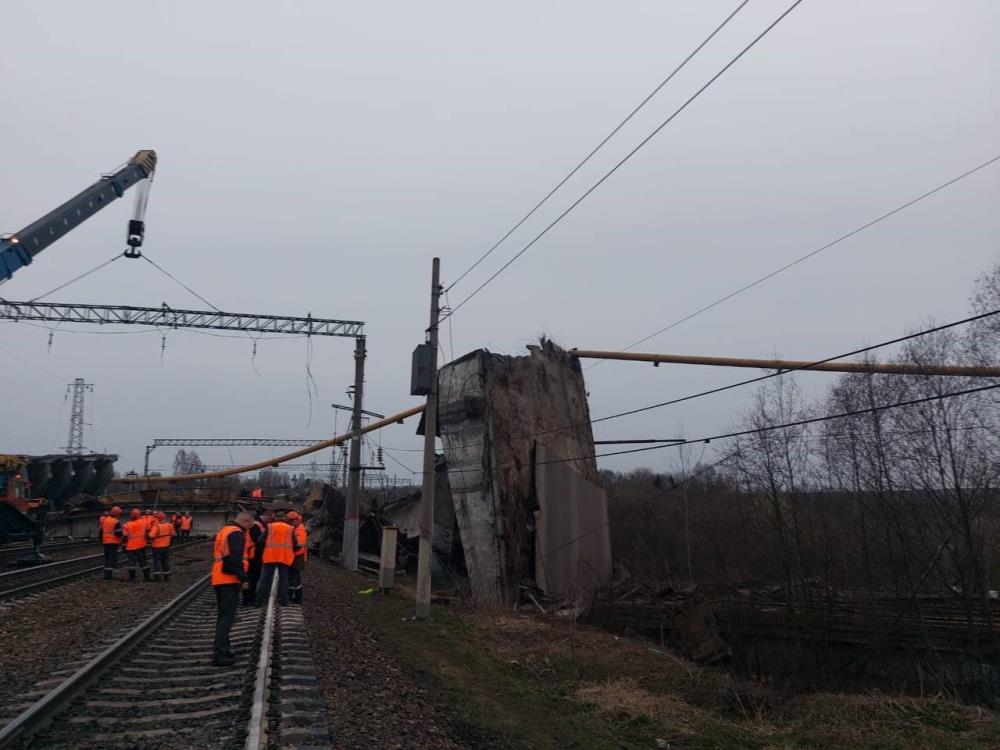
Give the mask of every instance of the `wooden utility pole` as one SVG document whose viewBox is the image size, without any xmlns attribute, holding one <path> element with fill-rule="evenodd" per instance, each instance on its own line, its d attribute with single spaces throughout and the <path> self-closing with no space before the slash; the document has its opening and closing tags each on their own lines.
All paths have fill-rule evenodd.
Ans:
<svg viewBox="0 0 1000 750">
<path fill-rule="evenodd" d="M 424 415 L 424 446 L 422 488 L 419 521 L 419 550 L 416 589 L 416 617 L 422 619 L 429 617 L 430 611 L 434 516 L 435 472 L 438 385 L 437 368 L 440 283 L 440 258 L 434 258 L 432 265 L 432 280 L 430 314 L 430 323 L 427 333 L 427 342 L 430 348 L 430 385 Z"/>
<path fill-rule="evenodd" d="M 343 566 L 351 570 L 358 570 L 358 539 L 361 479 L 361 443 L 363 386 L 366 352 L 366 341 L 364 336 L 360 336 L 356 338 L 355 361 L 355 377 L 349 465 L 349 483 L 345 511 L 342 554 Z"/>
</svg>

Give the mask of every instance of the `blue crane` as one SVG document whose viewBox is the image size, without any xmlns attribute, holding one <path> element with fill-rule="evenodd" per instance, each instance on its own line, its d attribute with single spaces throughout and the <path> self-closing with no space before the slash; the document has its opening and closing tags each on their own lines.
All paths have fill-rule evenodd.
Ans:
<svg viewBox="0 0 1000 750">
<path fill-rule="evenodd" d="M 0 280 L 9 279 L 19 269 L 30 264 L 35 256 L 54 242 L 118 198 L 123 197 L 125 191 L 136 185 L 140 186 L 133 215 L 128 226 L 126 257 L 139 257 L 144 235 L 144 216 L 149 187 L 157 162 L 156 152 L 152 150 L 140 150 L 122 167 L 108 174 L 60 206 L 16 233 L 0 237 Z"/>
</svg>

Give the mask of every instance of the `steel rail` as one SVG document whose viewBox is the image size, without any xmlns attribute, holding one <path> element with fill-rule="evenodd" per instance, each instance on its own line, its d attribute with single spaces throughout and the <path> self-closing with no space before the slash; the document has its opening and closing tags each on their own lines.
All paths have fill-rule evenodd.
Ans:
<svg viewBox="0 0 1000 750">
<path fill-rule="evenodd" d="M 45 579 L 41 581 L 30 583 L 11 589 L 0 591 L 0 600 L 4 600 L 16 598 L 25 595 L 38 592 L 50 587 L 65 583 L 75 579 L 84 577 L 100 571 L 104 568 L 102 564 L 97 566 L 75 571 L 59 576 Z"/>
<path fill-rule="evenodd" d="M 97 566 L 73 571 L 60 575 L 28 583 L 9 589 L 0 590 L 0 600 L 9 599 L 40 591 L 50 587 L 92 574 L 103 570 L 103 564 Z M 87 560 L 99 559 L 103 560 L 103 553 L 58 561 L 37 566 L 13 570 L 0 573 L 0 586 L 7 580 L 12 580 L 18 576 L 26 577 L 38 571 L 50 570 L 54 568 L 73 566 Z M 194 545 L 205 543 L 206 539 L 199 539 L 170 547 L 171 551 L 187 548 Z"/>
<path fill-rule="evenodd" d="M 42 729 L 106 671 L 127 655 L 145 638 L 182 611 L 208 585 L 210 576 L 206 575 L 196 581 L 184 591 L 78 670 L 14 719 L 0 731 L 0 748 L 12 747 L 14 743 L 29 737 Z"/>
<path fill-rule="evenodd" d="M 277 581 L 272 579 L 261 642 L 255 681 L 253 700 L 244 750 L 266 750 L 268 746 L 268 736 L 267 729 L 273 647 L 273 637 L 275 628 L 276 610 Z"/>
</svg>

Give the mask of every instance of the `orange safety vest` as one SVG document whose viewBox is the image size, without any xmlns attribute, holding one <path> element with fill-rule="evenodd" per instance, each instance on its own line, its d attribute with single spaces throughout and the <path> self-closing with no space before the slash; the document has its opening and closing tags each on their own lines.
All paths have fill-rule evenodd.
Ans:
<svg viewBox="0 0 1000 750">
<path fill-rule="evenodd" d="M 308 559 L 307 552 L 307 531 L 303 523 L 300 523 L 293 527 L 293 537 L 299 546 L 299 550 L 295 550 L 295 556 L 302 556 L 304 562 Z"/>
<path fill-rule="evenodd" d="M 102 544 L 119 544 L 120 538 L 114 534 L 118 521 L 116 517 L 109 515 L 101 516 L 99 523 Z"/>
<path fill-rule="evenodd" d="M 291 566 L 294 558 L 293 551 L 293 531 L 290 525 L 282 521 L 275 521 L 269 524 L 266 540 L 263 550 L 262 559 L 262 564 L 272 564 L 277 563 Z"/>
<path fill-rule="evenodd" d="M 181 530 L 190 530 L 192 526 L 193 519 L 189 516 L 180 516 L 180 526 Z"/>
<path fill-rule="evenodd" d="M 152 547 L 156 549 L 169 547 L 171 544 L 171 537 L 175 535 L 175 530 L 172 524 L 164 521 L 153 524 L 149 531 L 149 537 L 152 541 Z"/>
<path fill-rule="evenodd" d="M 228 541 L 229 535 L 236 531 L 240 531 L 246 537 L 246 532 L 236 524 L 226 524 L 217 534 L 214 541 L 213 558 L 213 564 L 211 572 L 211 585 L 216 586 L 230 584 L 241 584 L 238 576 L 223 572 L 223 561 L 229 554 L 230 550 Z M 247 571 L 248 565 L 244 548 L 243 567 Z"/>
<path fill-rule="evenodd" d="M 147 526 L 146 521 L 142 518 L 131 520 L 123 524 L 123 530 L 125 537 L 126 544 L 125 549 L 131 551 L 144 548 L 147 544 L 146 533 L 147 535 Z"/>
</svg>

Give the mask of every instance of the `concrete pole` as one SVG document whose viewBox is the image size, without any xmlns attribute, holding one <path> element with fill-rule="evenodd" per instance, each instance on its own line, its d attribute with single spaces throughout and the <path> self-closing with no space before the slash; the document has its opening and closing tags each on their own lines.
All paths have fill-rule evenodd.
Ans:
<svg viewBox="0 0 1000 750">
<path fill-rule="evenodd" d="M 366 351 L 364 335 L 356 338 L 355 363 L 355 379 L 349 466 L 349 483 L 345 511 L 342 558 L 344 567 L 353 570 L 358 570 L 358 537 L 361 481 L 361 440 L 363 388 Z"/>
<path fill-rule="evenodd" d="M 432 551 L 434 521 L 435 467 L 438 385 L 437 367 L 440 282 L 440 258 L 433 258 L 430 318 L 428 333 L 428 343 L 430 347 L 431 374 L 430 387 L 426 402 L 422 487 L 419 521 L 419 545 L 415 617 L 425 619 L 430 615 Z"/>
</svg>

